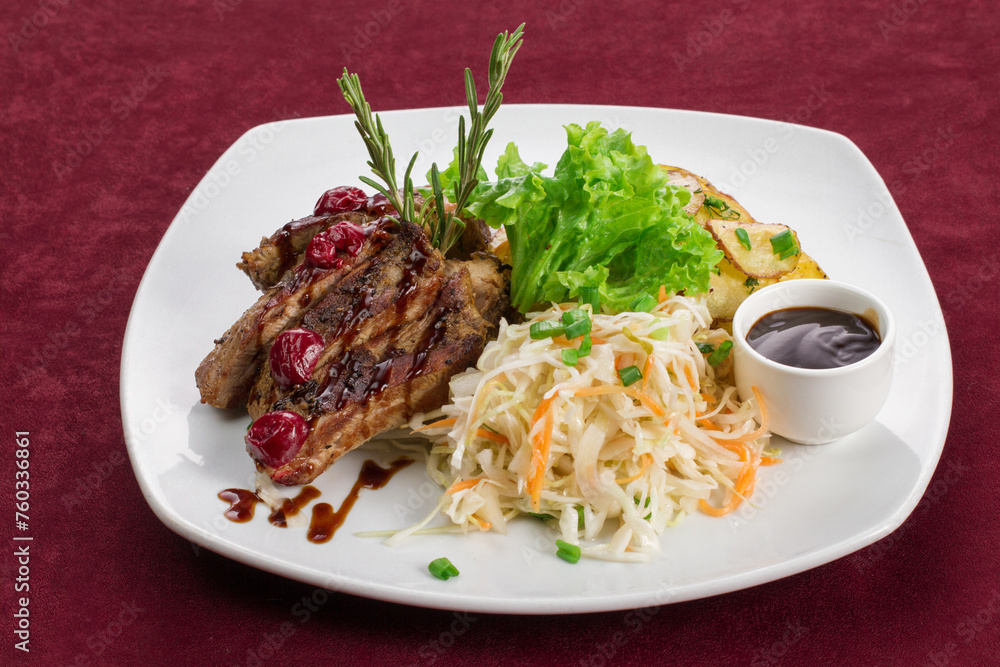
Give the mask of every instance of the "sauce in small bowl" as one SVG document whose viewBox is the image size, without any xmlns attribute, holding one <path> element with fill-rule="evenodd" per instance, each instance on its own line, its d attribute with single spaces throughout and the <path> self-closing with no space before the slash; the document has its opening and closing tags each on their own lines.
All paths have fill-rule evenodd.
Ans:
<svg viewBox="0 0 1000 667">
<path fill-rule="evenodd" d="M 839 282 L 809 279 L 780 282 L 755 292 L 740 305 L 733 319 L 734 370 L 737 387 L 743 400 L 753 397 L 752 386 L 758 387 L 769 410 L 771 432 L 803 444 L 823 444 L 855 432 L 874 419 L 886 400 L 891 383 L 895 325 L 892 315 L 882 301 L 864 290 Z"/>
</svg>

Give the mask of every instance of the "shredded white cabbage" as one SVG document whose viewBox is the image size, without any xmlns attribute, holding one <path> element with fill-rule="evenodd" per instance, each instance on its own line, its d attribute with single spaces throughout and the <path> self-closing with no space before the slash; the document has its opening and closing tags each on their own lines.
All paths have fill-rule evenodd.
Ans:
<svg viewBox="0 0 1000 667">
<path fill-rule="evenodd" d="M 712 329 L 704 299 L 676 296 L 658 305 L 651 313 L 592 314 L 591 352 L 572 367 L 563 361 L 563 349 L 578 348 L 583 339 L 548 338 L 533 341 L 528 333 L 532 322 L 559 321 L 565 309 L 576 305 L 556 306 L 514 326 L 502 321 L 497 341 L 488 344 L 477 365 L 451 381 L 452 400 L 439 414 L 446 419 L 425 427 L 417 418 L 410 425 L 431 436 L 433 443 L 427 462 L 430 477 L 446 488 L 436 508 L 461 528 L 505 532 L 508 519 L 526 512 L 542 516 L 568 543 L 581 545 L 585 557 L 625 561 L 646 560 L 660 549 L 659 533 L 710 500 L 707 511 L 728 503 L 730 508 L 752 492 L 753 478 L 768 436 L 754 424 L 760 413 L 756 401 L 740 402 L 734 387 L 724 382 L 732 365 L 728 358 L 714 368 L 697 343 L 717 347 L 730 336 L 722 329 Z M 644 376 L 626 388 L 618 370 L 635 365 Z"/>
</svg>

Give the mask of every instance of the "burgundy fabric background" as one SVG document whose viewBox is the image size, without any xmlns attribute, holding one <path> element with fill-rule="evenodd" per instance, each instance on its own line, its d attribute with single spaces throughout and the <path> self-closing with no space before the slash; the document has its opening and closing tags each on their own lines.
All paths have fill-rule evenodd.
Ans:
<svg viewBox="0 0 1000 667">
<path fill-rule="evenodd" d="M 1000 121 L 1000 13 L 987 0 L 866 2 L 712 0 L 703 3 L 603 2 L 590 1 L 481 3 L 385 0 L 328 7 L 301 0 L 189 0 L 181 2 L 7 0 L 0 18 L 2 327 L 3 445 L 0 449 L 0 525 L 4 534 L 0 655 L 35 664 L 256 664 L 285 626 L 295 632 L 275 651 L 279 664 L 662 664 L 803 665 L 824 664 L 987 665 L 1000 663 L 1000 513 L 997 500 L 998 331 L 1000 247 L 996 210 Z M 941 465 L 924 499 L 901 529 L 868 549 L 785 580 L 713 598 L 647 610 L 560 617 L 463 616 L 334 594 L 305 619 L 296 604 L 315 590 L 195 548 L 160 524 L 144 501 L 126 458 L 119 406 L 119 361 L 126 320 L 142 272 L 173 216 L 217 157 L 249 128 L 273 120 L 348 112 L 334 82 L 345 63 L 360 71 L 372 102 L 381 110 L 463 104 L 460 68 L 471 63 L 479 81 L 493 36 L 526 20 L 526 40 L 504 90 L 510 103 L 598 103 L 694 109 L 801 122 L 847 135 L 863 150 L 886 181 L 928 266 L 946 315 L 955 368 L 954 413 Z M 31 432 L 31 654 L 14 651 L 14 431 Z M 94 471 L 102 482 L 92 490 L 78 481 Z M 370 46 L 358 38 L 366 28 L 379 34 Z M 817 90 L 827 98 L 807 109 Z"/>
</svg>

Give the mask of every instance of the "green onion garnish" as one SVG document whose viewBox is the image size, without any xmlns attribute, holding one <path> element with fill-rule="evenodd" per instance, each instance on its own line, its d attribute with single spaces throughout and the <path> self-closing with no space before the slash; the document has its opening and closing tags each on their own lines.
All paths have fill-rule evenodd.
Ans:
<svg viewBox="0 0 1000 667">
<path fill-rule="evenodd" d="M 650 312 L 658 303 L 657 299 L 648 294 L 641 294 L 632 301 L 628 307 L 628 311 L 633 312 Z"/>
<path fill-rule="evenodd" d="M 530 339 L 538 340 L 561 335 L 565 332 L 565 328 L 561 323 L 553 321 L 547 321 L 536 322 L 531 324 L 529 330 Z"/>
<path fill-rule="evenodd" d="M 584 335 L 590 332 L 592 328 L 592 323 L 589 316 L 585 311 L 578 309 L 566 311 L 562 314 L 562 322 L 564 326 L 565 336 L 569 339 L 573 339 Z"/>
<path fill-rule="evenodd" d="M 669 339 L 670 333 L 670 327 L 663 327 L 652 331 L 649 333 L 648 337 L 652 339 L 661 341 Z"/>
<path fill-rule="evenodd" d="M 770 238 L 773 254 L 779 255 L 781 260 L 791 256 L 799 253 L 799 248 L 795 237 L 789 228 Z"/>
<path fill-rule="evenodd" d="M 562 350 L 562 359 L 565 365 L 570 366 L 576 366 L 578 360 L 579 354 L 577 349 L 569 348 Z"/>
<path fill-rule="evenodd" d="M 590 303 L 594 314 L 600 313 L 600 295 L 598 287 L 588 286 L 579 287 L 578 293 L 579 303 L 581 304 Z"/>
<path fill-rule="evenodd" d="M 541 520 L 555 519 L 556 517 L 550 514 L 542 513 L 526 512 L 526 514 Z"/>
<path fill-rule="evenodd" d="M 696 343 L 697 347 L 702 354 L 710 354 L 715 351 L 715 347 L 713 345 L 706 343 Z"/>
<path fill-rule="evenodd" d="M 738 227 L 735 231 L 736 236 L 741 245 L 743 245 L 748 251 L 752 248 L 750 239 L 745 229 Z"/>
<path fill-rule="evenodd" d="M 557 555 L 564 560 L 572 564 L 576 564 L 580 560 L 581 554 L 581 548 L 577 545 L 570 544 L 560 539 L 556 539 L 557 551 Z"/>
<path fill-rule="evenodd" d="M 642 374 L 640 370 L 637 366 L 633 365 L 618 370 L 618 374 L 624 386 L 629 386 L 642 378 Z"/>
<path fill-rule="evenodd" d="M 446 580 L 452 577 L 460 575 L 458 569 L 452 564 L 448 558 L 443 557 L 434 560 L 429 564 L 428 569 L 432 575 L 441 580 Z"/>
<path fill-rule="evenodd" d="M 719 365 L 722 361 L 726 359 L 733 345 L 732 341 L 727 340 L 720 344 L 718 348 L 709 355 L 708 359 L 707 359 L 710 365 L 715 366 Z"/>
<path fill-rule="evenodd" d="M 584 530 L 585 526 L 585 517 L 583 507 L 578 505 L 576 508 L 578 515 L 578 530 Z"/>
<path fill-rule="evenodd" d="M 589 333 L 584 335 L 582 342 L 577 350 L 577 358 L 587 356 L 590 354 L 592 347 L 592 340 Z"/>
</svg>

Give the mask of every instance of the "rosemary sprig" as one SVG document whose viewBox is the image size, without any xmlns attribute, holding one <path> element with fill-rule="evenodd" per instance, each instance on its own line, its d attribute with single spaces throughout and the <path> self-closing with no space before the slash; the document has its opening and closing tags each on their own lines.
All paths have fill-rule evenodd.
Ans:
<svg viewBox="0 0 1000 667">
<path fill-rule="evenodd" d="M 364 142 L 370 157 L 367 163 L 375 175 L 384 180 L 385 186 L 361 175 L 360 180 L 387 197 L 396 210 L 401 220 L 415 221 L 413 189 L 411 172 L 419 153 L 414 153 L 405 171 L 402 198 L 396 182 L 395 160 L 388 137 L 377 114 L 373 118 L 370 106 L 365 99 L 357 74 L 350 74 L 345 67 L 342 77 L 336 81 L 356 116 L 355 124 Z"/>
<path fill-rule="evenodd" d="M 438 202 L 438 220 L 432 226 L 432 241 L 444 254 L 458 240 L 465 228 L 465 223 L 459 216 L 478 183 L 477 174 L 487 145 L 494 131 L 486 127 L 499 108 L 503 98 L 501 90 L 513 59 L 521 45 L 524 26 L 523 22 L 512 34 L 504 32 L 498 35 L 494 43 L 489 62 L 489 87 L 482 111 L 478 108 L 478 99 L 473 74 L 468 67 L 465 71 L 465 85 L 470 117 L 469 131 L 467 136 L 464 115 L 459 118 L 457 157 L 459 168 L 459 179 L 453 183 L 453 201 L 456 205 L 453 213 L 445 213 L 441 201 L 441 186 L 436 164 L 432 166 L 431 175 L 432 187 Z"/>
</svg>

